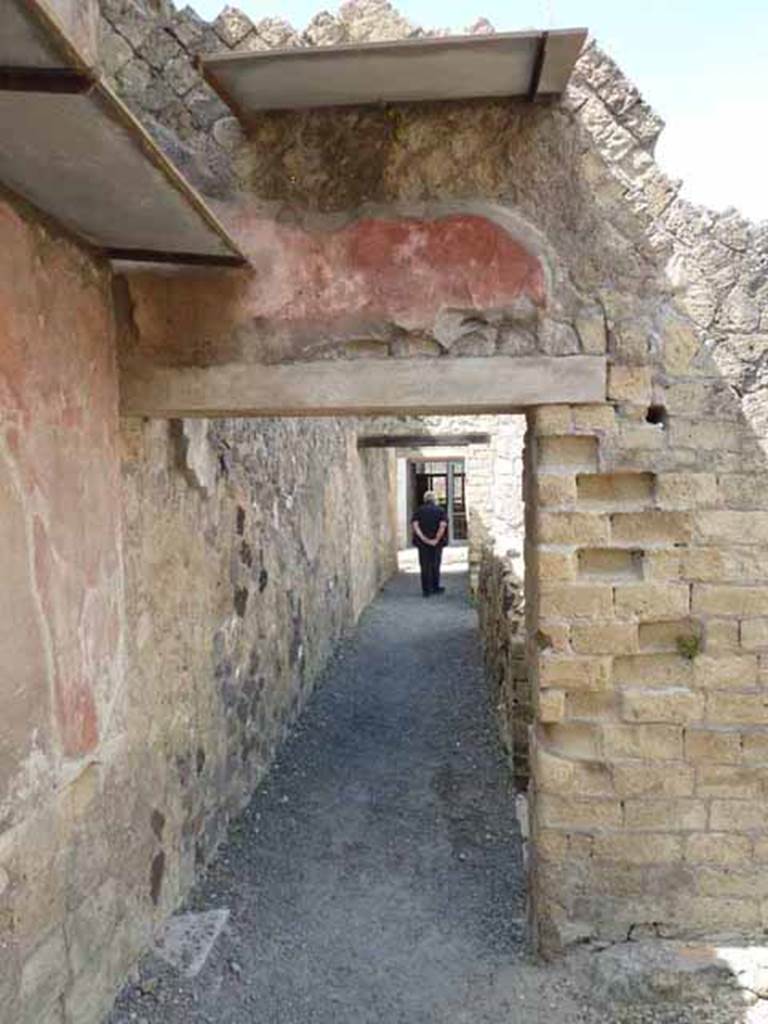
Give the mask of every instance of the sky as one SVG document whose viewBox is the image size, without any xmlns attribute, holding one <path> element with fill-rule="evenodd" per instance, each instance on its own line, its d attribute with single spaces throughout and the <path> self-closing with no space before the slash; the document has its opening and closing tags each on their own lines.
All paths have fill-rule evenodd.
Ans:
<svg viewBox="0 0 768 1024">
<path fill-rule="evenodd" d="M 576 0 L 442 0 L 401 0 L 395 6 L 413 22 L 426 28 L 444 27 L 462 31 L 480 16 L 487 17 L 498 31 L 585 26 L 628 75 L 667 123 L 656 152 L 660 165 L 670 176 L 684 180 L 684 194 L 693 201 L 719 210 L 732 206 L 754 220 L 768 220 L 768 0 Z M 316 12 L 337 7 L 319 0 L 229 0 L 255 19 L 281 15 L 301 30 Z M 188 0 L 198 13 L 209 20 L 216 16 L 226 0 Z"/>
</svg>

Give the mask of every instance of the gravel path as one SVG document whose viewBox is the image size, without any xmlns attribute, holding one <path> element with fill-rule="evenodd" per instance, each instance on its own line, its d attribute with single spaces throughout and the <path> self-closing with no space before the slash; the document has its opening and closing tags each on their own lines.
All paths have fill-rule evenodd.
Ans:
<svg viewBox="0 0 768 1024">
<path fill-rule="evenodd" d="M 679 1006 L 599 1007 L 592 1005 L 589 949 L 547 967 L 530 962 L 524 951 L 524 899 L 520 840 L 514 819 L 512 794 L 482 676 L 475 614 L 466 597 L 466 575 L 455 573 L 446 577 L 447 594 L 424 601 L 416 575 L 401 574 L 389 583 L 327 671 L 267 781 L 231 829 L 228 842 L 188 900 L 188 911 L 231 908 L 230 921 L 198 978 L 189 981 L 151 954 L 141 963 L 138 980 L 125 988 L 107 1024 L 555 1024 L 745 1024 L 754 1018 L 712 1005 Z"/>
<path fill-rule="evenodd" d="M 524 901 L 520 840 L 513 812 L 513 799 L 483 680 L 474 611 L 466 597 L 466 576 L 455 572 L 446 576 L 447 594 L 423 600 L 416 575 L 401 573 L 387 585 L 325 675 L 268 780 L 231 830 L 229 842 L 189 900 L 189 909 L 232 908 L 230 924 L 200 976 L 190 983 L 150 956 L 142 966 L 142 981 L 125 989 L 111 1022 L 258 1024 L 449 1024 L 509 1024 L 512 1005 L 521 997 L 510 980 L 522 956 Z"/>
</svg>

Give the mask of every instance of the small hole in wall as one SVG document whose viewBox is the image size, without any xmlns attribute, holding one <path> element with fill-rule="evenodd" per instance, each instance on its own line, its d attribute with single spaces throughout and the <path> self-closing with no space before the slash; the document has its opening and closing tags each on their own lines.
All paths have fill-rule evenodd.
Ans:
<svg viewBox="0 0 768 1024">
<path fill-rule="evenodd" d="M 645 417 L 647 423 L 657 425 L 666 426 L 667 418 L 667 413 L 666 408 L 662 405 L 654 405 L 649 406 Z"/>
</svg>

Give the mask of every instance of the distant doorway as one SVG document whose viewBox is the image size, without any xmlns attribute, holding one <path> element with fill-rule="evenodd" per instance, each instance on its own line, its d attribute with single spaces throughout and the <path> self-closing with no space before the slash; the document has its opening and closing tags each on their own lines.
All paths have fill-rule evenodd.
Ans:
<svg viewBox="0 0 768 1024">
<path fill-rule="evenodd" d="M 435 492 L 437 503 L 446 510 L 448 521 L 448 544 L 463 544 L 467 542 L 468 534 L 466 499 L 466 483 L 465 464 L 463 459 L 451 459 L 449 460 L 414 460 L 409 463 L 411 503 L 410 516 L 423 502 L 425 492 L 431 491 Z"/>
</svg>

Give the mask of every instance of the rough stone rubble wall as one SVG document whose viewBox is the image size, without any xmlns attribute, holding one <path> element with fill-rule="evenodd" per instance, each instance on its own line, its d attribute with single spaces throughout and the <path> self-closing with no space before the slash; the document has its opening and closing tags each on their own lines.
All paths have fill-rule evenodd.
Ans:
<svg viewBox="0 0 768 1024">
<path fill-rule="evenodd" d="M 477 597 L 480 636 L 482 642 L 486 676 L 497 717 L 501 739 L 506 751 L 516 790 L 526 793 L 530 778 L 529 734 L 534 712 L 527 658 L 523 580 L 516 570 L 515 559 L 485 548 L 480 566 Z"/>
<path fill-rule="evenodd" d="M 325 45 L 424 36 L 430 34 L 407 21 L 386 2 L 344 3 L 336 15 L 324 11 L 316 15 L 301 33 L 280 17 L 266 17 L 255 23 L 239 9 L 226 5 L 212 24 L 201 19 L 189 5 L 177 10 L 172 0 L 98 0 L 100 8 L 98 51 L 101 66 L 110 83 L 198 187 L 211 198 L 230 198 L 237 185 L 232 158 L 242 141 L 241 126 L 215 92 L 207 85 L 195 63 L 200 56 L 229 51 L 247 52 L 276 48 Z M 488 23 L 481 19 L 467 31 L 483 33 L 489 29 Z"/>
<path fill-rule="evenodd" d="M 6 1024 L 97 1024 L 158 923 L 175 908 L 223 836 L 230 816 L 249 798 L 335 644 L 395 565 L 393 462 L 384 452 L 357 452 L 355 422 L 122 422 L 118 421 L 116 339 L 109 270 L 5 203 L 0 206 L 0 564 L 0 635 L 2 726 L 0 733 L 0 1019 Z"/>
</svg>

